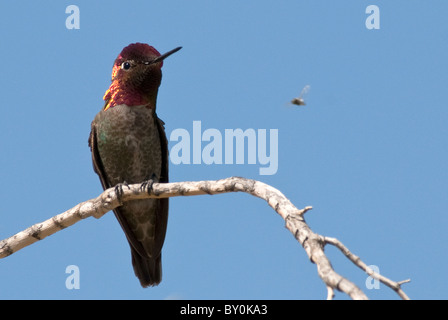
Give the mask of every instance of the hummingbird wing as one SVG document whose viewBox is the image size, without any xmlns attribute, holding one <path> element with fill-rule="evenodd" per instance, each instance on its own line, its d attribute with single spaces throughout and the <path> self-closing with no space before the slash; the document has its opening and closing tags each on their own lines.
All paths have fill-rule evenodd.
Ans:
<svg viewBox="0 0 448 320">
<path fill-rule="evenodd" d="M 104 171 L 103 165 L 101 161 L 97 145 L 97 131 L 96 127 L 95 122 L 92 122 L 90 135 L 89 136 L 88 144 L 91 150 L 93 167 L 95 172 L 99 176 L 103 189 L 105 190 L 111 187 L 110 185 L 106 179 L 106 175 Z"/>
<path fill-rule="evenodd" d="M 158 251 L 161 251 L 163 245 L 167 227 L 168 212 L 169 206 L 169 198 L 158 199 L 158 205 L 159 209 L 157 215 L 156 242 Z M 157 118 L 157 126 L 161 145 L 162 157 L 162 163 L 161 174 L 159 178 L 160 183 L 169 183 L 169 162 L 168 141 L 166 135 L 164 126 L 164 122 L 156 116 Z"/>
</svg>

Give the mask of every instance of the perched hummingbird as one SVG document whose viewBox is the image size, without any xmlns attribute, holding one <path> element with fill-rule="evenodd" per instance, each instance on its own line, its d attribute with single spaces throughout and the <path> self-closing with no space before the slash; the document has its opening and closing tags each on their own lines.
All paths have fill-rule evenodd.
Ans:
<svg viewBox="0 0 448 320">
<path fill-rule="evenodd" d="M 134 183 L 168 182 L 168 150 L 163 121 L 158 118 L 156 112 L 156 99 L 162 76 L 161 69 L 164 59 L 181 49 L 181 46 L 162 55 L 154 47 L 141 43 L 133 43 L 124 48 L 114 62 L 112 73 L 112 83 L 104 95 L 105 105 L 92 121 L 89 145 L 91 150 L 94 170 L 99 176 L 103 189 L 114 187 L 118 188 Z M 131 249 L 132 262 L 135 273 L 143 287 L 153 286 L 160 283 L 162 274 L 161 259 L 161 252 L 166 233 L 168 214 L 168 199 L 146 199 L 127 202 L 113 211 L 125 233 Z"/>
</svg>

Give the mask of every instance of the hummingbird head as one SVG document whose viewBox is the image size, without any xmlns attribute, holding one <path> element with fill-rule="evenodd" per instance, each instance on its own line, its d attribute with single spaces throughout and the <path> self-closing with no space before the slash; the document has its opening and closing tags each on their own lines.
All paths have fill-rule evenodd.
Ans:
<svg viewBox="0 0 448 320">
<path fill-rule="evenodd" d="M 181 47 L 176 48 L 162 55 L 153 47 L 142 43 L 133 43 L 124 48 L 114 62 L 112 73 L 112 82 L 109 88 L 106 92 L 103 98 L 106 102 L 104 110 L 119 104 L 125 104 L 129 106 L 142 105 L 147 105 L 154 110 L 156 101 L 158 89 L 160 85 L 162 75 L 161 68 L 165 58 L 181 49 Z"/>
</svg>

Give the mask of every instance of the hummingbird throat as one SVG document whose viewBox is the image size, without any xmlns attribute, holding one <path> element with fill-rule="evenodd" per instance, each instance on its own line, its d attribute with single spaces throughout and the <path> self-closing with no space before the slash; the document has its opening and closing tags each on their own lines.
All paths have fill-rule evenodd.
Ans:
<svg viewBox="0 0 448 320">
<path fill-rule="evenodd" d="M 126 104 L 124 105 L 131 106 L 147 105 L 151 108 L 155 107 L 151 103 L 151 99 L 146 98 L 140 93 L 132 90 L 121 88 L 118 81 L 114 81 L 104 95 L 102 99 L 106 101 L 103 111 L 113 107 L 117 105 Z"/>
</svg>

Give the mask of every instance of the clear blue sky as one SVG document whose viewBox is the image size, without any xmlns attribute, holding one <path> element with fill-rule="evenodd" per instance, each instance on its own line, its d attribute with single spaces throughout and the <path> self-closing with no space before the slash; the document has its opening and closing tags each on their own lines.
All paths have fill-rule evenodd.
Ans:
<svg viewBox="0 0 448 320">
<path fill-rule="evenodd" d="M 278 129 L 278 171 L 273 175 L 259 175 L 260 163 L 252 164 L 170 164 L 171 181 L 218 179 L 236 175 L 263 181 L 281 190 L 297 207 L 314 206 L 305 218 L 315 232 L 338 238 L 367 263 L 379 266 L 381 273 L 394 280 L 413 279 L 404 288 L 411 298 L 447 298 L 448 114 L 446 94 L 448 34 L 446 1 L 280 1 L 128 1 L 46 1 L 1 1 L 0 6 L 1 77 L 0 158 L 0 240 L 96 196 L 103 190 L 92 166 L 87 140 L 91 121 L 103 105 L 102 96 L 109 85 L 112 63 L 123 47 L 133 42 L 147 42 L 163 52 L 182 45 L 183 49 L 165 61 L 158 103 L 158 114 L 166 123 L 167 134 L 180 127 L 193 134 L 193 121 L 201 121 L 202 131 L 215 128 L 224 136 L 225 129 Z M 263 201 L 242 193 L 212 196 L 172 198 L 167 236 L 163 251 L 163 281 L 158 287 L 142 289 L 133 273 L 128 242 L 111 212 L 99 220 L 88 219 L 0 261 L 0 298 L 43 299 L 325 299 L 326 289 L 302 248 L 284 226 L 284 221 Z M 326 250 L 338 272 L 356 282 L 371 298 L 396 299 L 396 295 L 382 284 L 379 290 L 365 289 L 366 276 L 331 247 Z M 376 4 L 380 10 L 380 30 L 368 30 L 365 25 L 367 5 Z M 73 3 L 80 8 L 80 29 L 67 30 L 65 8 Z M 80 290 L 68 290 L 65 285 L 68 265 L 78 265 L 80 272 Z M 306 107 L 287 107 L 287 103 L 307 84 L 311 85 Z M 346 298 L 338 292 L 336 298 Z"/>
</svg>

